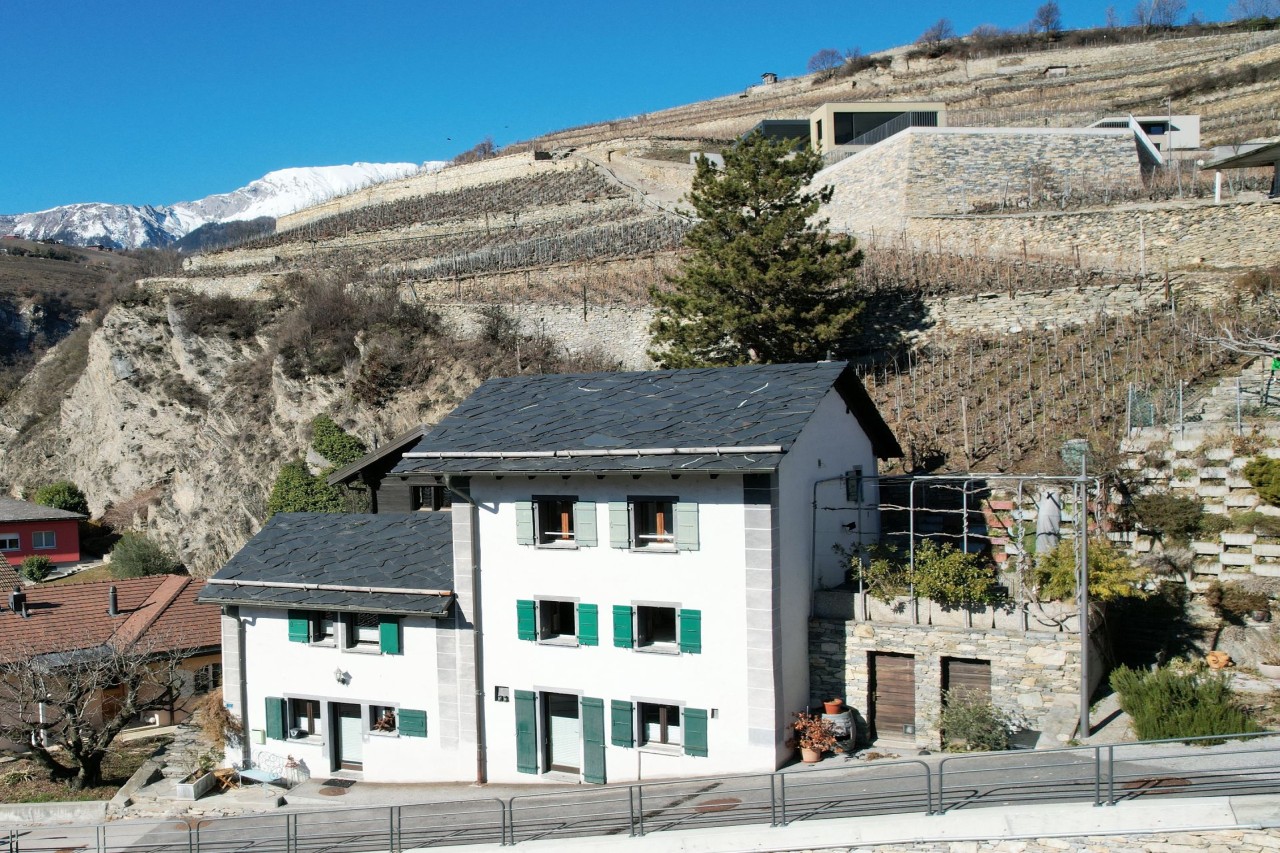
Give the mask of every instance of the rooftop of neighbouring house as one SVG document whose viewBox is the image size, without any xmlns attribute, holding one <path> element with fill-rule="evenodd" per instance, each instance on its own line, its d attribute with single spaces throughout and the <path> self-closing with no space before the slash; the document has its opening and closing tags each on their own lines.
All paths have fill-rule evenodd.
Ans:
<svg viewBox="0 0 1280 853">
<path fill-rule="evenodd" d="M 105 644 L 126 645 L 135 643 L 157 652 L 177 650 L 215 648 L 221 644 L 218 612 L 195 605 L 202 582 L 183 575 L 157 575 L 138 578 L 25 587 L 25 616 L 11 608 L 9 593 L 0 602 L 0 661 L 94 648 Z M 109 590 L 115 586 L 117 594 L 117 616 L 109 613 Z"/>
<path fill-rule="evenodd" d="M 850 366 L 837 362 L 696 369 L 511 377 L 487 381 L 420 439 L 393 469 L 393 473 L 432 472 L 638 471 L 642 470 L 755 471 L 775 469 L 831 389 L 836 389 L 882 459 L 901 456 L 900 447 Z"/>
<path fill-rule="evenodd" d="M 5 496 L 0 496 L 0 523 L 9 522 L 44 521 L 65 521 L 86 519 L 84 515 L 77 513 L 49 507 L 34 503 Z"/>
<path fill-rule="evenodd" d="M 278 513 L 211 579 L 200 596 L 201 603 L 254 604 L 314 610 L 340 610 L 444 616 L 449 610 L 453 588 L 451 515 L 447 513 L 369 514 L 323 513 Z"/>
</svg>

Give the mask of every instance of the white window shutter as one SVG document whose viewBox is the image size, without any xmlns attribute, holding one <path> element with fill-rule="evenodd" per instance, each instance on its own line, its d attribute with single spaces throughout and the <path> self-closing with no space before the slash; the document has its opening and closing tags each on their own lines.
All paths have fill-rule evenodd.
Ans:
<svg viewBox="0 0 1280 853">
<path fill-rule="evenodd" d="M 583 546 L 593 547 L 597 545 L 597 511 L 595 502 L 579 501 L 574 504 L 574 536 L 576 544 Z"/>
<path fill-rule="evenodd" d="M 614 548 L 630 548 L 629 521 L 629 513 L 628 502 L 609 502 L 610 534 L 610 545 Z"/>
<path fill-rule="evenodd" d="M 682 502 L 674 504 L 674 511 L 676 526 L 675 533 L 677 550 L 699 550 L 699 533 L 698 504 L 693 502 Z"/>
<path fill-rule="evenodd" d="M 535 544 L 535 536 L 533 503 L 529 501 L 515 501 L 517 537 L 517 544 L 528 545 Z"/>
</svg>

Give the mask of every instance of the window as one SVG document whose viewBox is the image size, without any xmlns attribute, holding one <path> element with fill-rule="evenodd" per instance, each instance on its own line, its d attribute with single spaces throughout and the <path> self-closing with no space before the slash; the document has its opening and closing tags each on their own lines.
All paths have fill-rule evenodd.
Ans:
<svg viewBox="0 0 1280 853">
<path fill-rule="evenodd" d="M 309 626 L 309 642 L 317 644 L 334 645 L 336 641 L 337 614 L 330 612 L 315 612 L 310 615 Z"/>
<path fill-rule="evenodd" d="M 537 545 L 558 545 L 565 546 L 575 544 L 574 505 L 576 499 L 567 497 L 547 497 L 534 500 L 536 539 Z"/>
<path fill-rule="evenodd" d="M 0 551 L 15 551 L 20 549 L 20 542 L 18 534 L 14 533 L 0 533 Z"/>
<path fill-rule="evenodd" d="M 397 719 L 396 710 L 393 706 L 369 705 L 369 731 L 389 734 L 397 732 Z"/>
<path fill-rule="evenodd" d="M 678 746 L 682 744 L 680 707 L 672 705 L 638 702 L 640 725 L 640 745 L 663 745 Z"/>
<path fill-rule="evenodd" d="M 37 531 L 33 533 L 33 549 L 52 549 L 56 547 L 56 535 L 54 531 Z"/>
<path fill-rule="evenodd" d="M 371 650 L 379 650 L 381 643 L 381 618 L 376 614 L 360 613 L 346 614 L 346 647 L 351 648 L 357 648 Z"/>
<path fill-rule="evenodd" d="M 451 508 L 451 493 L 444 485 L 416 485 L 411 487 L 411 509 L 415 511 L 439 511 Z"/>
<path fill-rule="evenodd" d="M 677 639 L 676 632 L 676 608 L 665 606 L 641 606 L 636 607 L 636 631 L 638 647 L 666 647 L 674 650 Z"/>
<path fill-rule="evenodd" d="M 538 641 L 543 642 L 576 642 L 576 633 L 575 602 L 555 600 L 539 600 L 538 605 Z"/>
<path fill-rule="evenodd" d="M 676 542 L 674 523 L 673 501 L 669 499 L 632 500 L 632 547 L 638 549 L 646 548 L 668 550 L 675 548 Z"/>
<path fill-rule="evenodd" d="M 699 550 L 698 504 L 693 502 L 678 502 L 674 497 L 630 497 L 627 502 L 609 502 L 610 545 L 615 548 L 650 551 Z"/>
<path fill-rule="evenodd" d="M 318 700 L 310 699 L 289 699 L 289 716 L 291 735 L 296 735 L 300 732 L 306 733 L 300 736 L 318 735 L 323 732 L 320 711 L 321 704 Z"/>
<path fill-rule="evenodd" d="M 194 672 L 193 689 L 195 694 L 204 694 L 222 685 L 222 665 L 219 661 L 205 665 Z"/>
</svg>

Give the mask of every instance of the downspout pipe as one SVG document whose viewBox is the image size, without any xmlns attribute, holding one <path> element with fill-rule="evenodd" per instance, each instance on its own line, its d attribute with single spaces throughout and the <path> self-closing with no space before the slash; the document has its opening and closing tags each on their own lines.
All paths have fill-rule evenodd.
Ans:
<svg viewBox="0 0 1280 853">
<path fill-rule="evenodd" d="M 487 750 L 485 716 L 485 700 L 486 694 L 483 664 L 483 643 L 480 565 L 478 525 L 478 507 L 470 493 L 470 483 L 464 488 L 457 485 L 454 477 L 447 475 L 443 478 L 445 487 L 464 501 L 471 516 L 471 590 L 473 605 L 472 621 L 473 643 L 473 664 L 475 675 L 475 690 L 474 694 L 476 729 L 476 785 L 487 784 Z"/>
</svg>

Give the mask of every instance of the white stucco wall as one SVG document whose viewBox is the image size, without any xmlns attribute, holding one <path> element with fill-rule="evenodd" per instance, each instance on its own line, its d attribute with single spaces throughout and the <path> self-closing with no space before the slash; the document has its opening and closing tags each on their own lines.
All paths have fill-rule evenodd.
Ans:
<svg viewBox="0 0 1280 853">
<path fill-rule="evenodd" d="M 423 617 L 401 617 L 401 655 L 384 654 L 289 642 L 287 610 L 244 607 L 239 611 L 245 630 L 246 709 L 231 708 L 244 719 L 252 754 L 256 762 L 271 767 L 271 761 L 259 757 L 264 752 L 282 759 L 290 755 L 304 763 L 311 776 L 324 777 L 335 769 L 330 734 L 333 723 L 330 703 L 372 704 L 424 710 L 427 718 L 426 738 L 371 733 L 366 712 L 362 735 L 365 777 L 385 782 L 459 780 L 474 778 L 474 751 L 445 743 L 441 735 L 441 705 L 437 680 L 438 635 L 452 631 L 452 619 L 439 622 Z M 263 740 L 259 732 L 265 732 L 265 699 L 269 697 L 318 699 L 322 702 L 321 734 L 303 739 Z M 339 667 L 351 676 L 346 684 L 337 683 L 334 672 Z"/>
<path fill-rule="evenodd" d="M 812 589 L 836 586 L 844 580 L 848 560 L 833 550 L 833 546 L 856 550 L 860 542 L 875 543 L 878 533 L 877 461 L 869 440 L 834 389 L 824 399 L 779 467 L 781 569 L 783 576 L 781 608 L 783 693 L 788 711 L 800 710 L 825 697 L 810 696 L 808 629 Z M 847 500 L 843 476 L 861 466 L 863 474 L 861 505 Z M 857 526 L 851 531 L 841 526 L 851 522 Z M 814 520 L 815 482 L 817 510 Z"/>
</svg>

